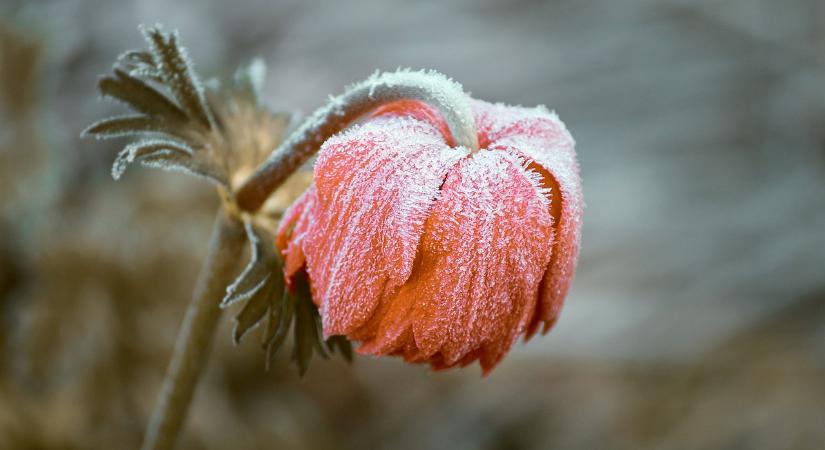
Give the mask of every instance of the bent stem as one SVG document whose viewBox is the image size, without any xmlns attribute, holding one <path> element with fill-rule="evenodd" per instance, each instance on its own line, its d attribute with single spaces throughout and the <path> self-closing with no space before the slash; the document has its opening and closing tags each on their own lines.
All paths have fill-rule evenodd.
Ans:
<svg viewBox="0 0 825 450">
<path fill-rule="evenodd" d="M 364 81 L 351 86 L 341 96 L 331 98 L 327 105 L 320 108 L 281 144 L 236 193 L 237 205 L 244 211 L 253 212 L 260 208 L 271 192 L 314 154 L 326 140 L 368 112 L 387 103 L 403 99 L 419 100 L 437 108 L 447 123 L 457 145 L 476 151 L 479 147 L 475 124 L 468 97 L 459 84 L 436 72 L 400 70 L 392 73 L 376 74 Z"/>
<path fill-rule="evenodd" d="M 176 342 L 173 355 L 167 370 L 163 385 L 144 438 L 142 450 L 160 450 L 173 448 L 188 411 L 199 376 L 207 362 L 212 340 L 221 312 L 220 303 L 225 295 L 226 289 L 237 274 L 238 263 L 241 259 L 246 240 L 246 233 L 240 220 L 229 215 L 222 209 L 217 218 L 207 257 L 202 267 L 194 293 L 188 308 Z"/>
</svg>

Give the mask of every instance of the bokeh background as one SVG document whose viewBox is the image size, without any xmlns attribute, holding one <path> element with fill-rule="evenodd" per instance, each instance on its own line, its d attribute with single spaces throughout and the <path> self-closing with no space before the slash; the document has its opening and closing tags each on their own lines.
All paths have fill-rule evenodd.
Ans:
<svg viewBox="0 0 825 450">
<path fill-rule="evenodd" d="M 547 336 L 521 345 L 486 379 L 476 367 L 439 374 L 392 359 L 316 360 L 302 381 L 283 356 L 268 373 L 255 339 L 233 348 L 228 316 L 218 335 L 211 364 L 199 391 L 180 447 L 190 449 L 806 449 L 825 448 L 825 4 L 820 0 L 613 0 L 388 2 L 208 1 L 2 0 L 0 18 L 0 449 L 137 448 L 207 243 L 217 199 L 210 185 L 184 177 L 134 168 L 117 184 L 108 173 L 119 143 L 80 140 L 79 131 L 94 120 L 124 110 L 97 98 L 95 83 L 122 50 L 144 47 L 136 24 L 160 22 L 179 30 L 202 76 L 226 76 L 247 59 L 261 55 L 270 67 L 264 98 L 275 108 L 308 112 L 375 69 L 432 68 L 453 76 L 478 98 L 524 105 L 544 104 L 558 112 L 577 140 L 587 203 L 581 260 L 575 283 L 558 326 Z"/>
</svg>

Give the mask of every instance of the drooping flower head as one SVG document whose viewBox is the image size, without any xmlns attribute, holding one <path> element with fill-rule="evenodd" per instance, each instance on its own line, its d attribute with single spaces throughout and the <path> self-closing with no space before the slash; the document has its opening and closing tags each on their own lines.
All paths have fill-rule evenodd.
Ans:
<svg viewBox="0 0 825 450">
<path fill-rule="evenodd" d="M 556 321 L 573 276 L 578 255 L 583 199 L 573 139 L 557 116 L 543 108 L 514 107 L 472 100 L 480 151 L 454 146 L 448 126 L 436 110 L 419 101 L 403 100 L 381 107 L 365 122 L 327 140 L 321 148 L 314 170 L 314 183 L 284 215 L 276 243 L 284 255 L 287 281 L 305 270 L 322 317 L 325 336 L 342 335 L 362 343 L 358 352 L 374 355 L 399 355 L 409 362 L 427 362 L 435 369 L 463 366 L 478 360 L 485 374 L 495 367 L 522 334 L 527 340 L 540 328 L 546 333 Z"/>
</svg>

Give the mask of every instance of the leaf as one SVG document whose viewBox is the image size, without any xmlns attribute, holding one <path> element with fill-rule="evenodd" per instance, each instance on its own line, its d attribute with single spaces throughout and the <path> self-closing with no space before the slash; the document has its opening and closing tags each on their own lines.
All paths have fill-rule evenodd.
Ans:
<svg viewBox="0 0 825 450">
<path fill-rule="evenodd" d="M 104 119 L 93 124 L 82 132 L 82 136 L 94 136 L 98 138 L 108 138 L 135 135 L 139 135 L 147 133 L 164 133 L 184 138 L 187 136 L 178 136 L 177 130 L 169 126 L 165 122 L 143 115 L 129 115 L 127 116 L 118 116 Z"/>
<path fill-rule="evenodd" d="M 250 262 L 234 283 L 227 288 L 227 293 L 220 306 L 225 307 L 242 300 L 246 300 L 246 304 L 235 318 L 236 324 L 233 335 L 236 346 L 245 334 L 260 323 L 269 311 L 280 311 L 282 307 L 281 303 L 285 287 L 280 260 L 275 251 L 275 246 L 268 234 L 259 232 L 249 220 L 244 224 L 251 247 L 251 257 Z"/>
<path fill-rule="evenodd" d="M 226 307 L 234 303 L 248 298 L 255 294 L 264 284 L 271 282 L 281 286 L 279 290 L 283 290 L 284 281 L 282 276 L 271 276 L 274 274 L 279 275 L 282 271 L 282 265 L 278 256 L 274 251 L 275 245 L 268 233 L 260 233 L 250 221 L 245 221 L 244 225 L 251 248 L 251 258 L 248 264 L 232 285 L 227 288 L 227 293 L 221 303 L 221 307 Z"/>
<path fill-rule="evenodd" d="M 270 298 L 273 294 L 274 286 L 265 280 L 257 287 L 238 315 L 234 318 L 236 323 L 233 332 L 233 338 L 235 345 L 239 344 L 244 335 L 250 330 L 258 325 L 267 313 L 270 308 L 272 303 Z"/>
<path fill-rule="evenodd" d="M 114 77 L 109 76 L 101 78 L 98 83 L 98 88 L 102 95 L 122 101 L 135 110 L 144 114 L 158 116 L 173 122 L 182 122 L 186 120 L 186 114 L 173 102 L 165 95 L 152 86 L 122 70 L 114 68 Z"/>
<path fill-rule="evenodd" d="M 298 367 L 300 376 L 303 376 L 307 371 L 315 346 L 314 342 L 316 334 L 315 323 L 307 307 L 306 302 L 296 296 L 296 314 L 294 330 L 294 338 L 292 359 Z"/>
<path fill-rule="evenodd" d="M 313 322 L 312 327 L 314 331 L 313 341 L 316 351 L 324 358 L 328 358 L 329 355 L 328 348 L 325 344 L 323 337 L 322 322 L 317 308 L 309 295 L 306 300 Z"/>
<path fill-rule="evenodd" d="M 331 353 L 339 353 L 348 363 L 352 363 L 353 359 L 353 353 L 351 341 L 350 341 L 344 336 L 339 335 L 335 335 L 326 340 L 326 344 L 329 349 Z"/>
<path fill-rule="evenodd" d="M 274 316 L 270 314 L 270 320 L 268 323 L 266 336 L 272 336 L 265 343 L 266 356 L 265 361 L 265 368 L 268 370 L 278 351 L 282 346 L 288 333 L 293 320 L 295 308 L 295 298 L 287 291 L 285 291 L 282 300 L 283 309 L 280 313 L 280 317 L 277 317 L 277 323 L 273 322 Z"/>
<path fill-rule="evenodd" d="M 150 52 L 141 50 L 131 50 L 123 53 L 118 57 L 117 62 L 125 64 L 142 64 L 150 67 L 154 67 L 155 63 L 154 58 Z"/>
<path fill-rule="evenodd" d="M 263 349 L 266 350 L 269 345 L 277 336 L 281 329 L 281 323 L 282 317 L 285 313 L 287 300 L 286 297 L 286 292 L 282 292 L 279 297 L 274 297 L 272 304 L 267 313 L 267 320 L 265 329 L 262 335 L 262 340 L 261 344 Z M 285 324 L 288 328 L 289 323 Z"/>
<path fill-rule="evenodd" d="M 207 106 L 202 86 L 195 76 L 185 49 L 178 45 L 178 32 L 164 33 L 159 26 L 149 28 L 141 27 L 144 35 L 150 44 L 153 58 L 164 82 L 171 90 L 175 98 L 187 114 L 203 126 L 210 130 L 212 122 L 211 114 Z"/>
<path fill-rule="evenodd" d="M 185 159 L 193 154 L 193 150 L 184 144 L 169 140 L 143 140 L 129 145 L 119 153 L 112 167 L 112 174 L 113 178 L 118 179 L 129 165 L 137 160 L 143 160 L 150 163 L 160 161 L 166 161 L 170 166 L 178 164 L 184 164 Z"/>
<path fill-rule="evenodd" d="M 323 357 L 327 356 L 320 334 L 320 322 L 316 307 L 312 301 L 306 274 L 296 276 L 295 292 L 294 294 L 296 315 L 294 333 L 294 345 L 292 359 L 297 364 L 301 377 L 305 374 L 314 351 L 316 351 Z"/>
<path fill-rule="evenodd" d="M 317 353 L 325 358 L 336 351 L 348 361 L 352 361 L 352 350 L 350 342 L 343 336 L 334 336 L 325 342 L 322 336 L 321 319 L 317 308 L 312 300 L 308 278 L 305 272 L 296 277 L 293 291 L 286 290 L 283 274 L 282 264 L 271 234 L 264 228 L 254 224 L 251 220 L 246 220 L 244 224 L 251 248 L 250 261 L 241 274 L 228 289 L 221 306 L 228 307 L 235 303 L 245 301 L 241 311 L 236 315 L 233 339 L 236 346 L 247 333 L 266 320 L 266 326 L 262 334 L 262 347 L 265 352 L 265 364 L 268 371 L 278 351 L 283 345 L 290 330 L 294 333 L 292 358 L 302 377 L 307 371 L 313 354 Z"/>
<path fill-rule="evenodd" d="M 177 32 L 165 32 L 156 27 L 140 27 L 150 50 L 129 50 L 119 56 L 112 74 L 99 79 L 98 87 L 102 96 L 120 101 L 139 114 L 106 119 L 93 124 L 82 135 L 104 139 L 146 134 L 166 136 L 173 141 L 179 141 L 194 151 L 187 158 L 174 151 L 163 150 L 147 153 L 139 158 L 131 152 L 121 152 L 112 169 L 113 175 L 118 178 L 129 163 L 139 159 L 142 165 L 187 173 L 205 178 L 231 191 L 240 186 L 248 175 L 280 144 L 284 132 L 295 115 L 270 111 L 258 98 L 265 75 L 265 66 L 261 60 L 255 60 L 238 70 L 230 83 L 222 84 L 216 81 L 203 85 L 193 70 L 185 48 L 179 44 Z"/>
</svg>

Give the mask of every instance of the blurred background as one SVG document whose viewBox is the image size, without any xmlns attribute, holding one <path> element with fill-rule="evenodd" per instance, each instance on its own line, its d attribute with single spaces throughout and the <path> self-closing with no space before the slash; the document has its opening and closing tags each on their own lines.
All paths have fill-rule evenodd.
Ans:
<svg viewBox="0 0 825 450">
<path fill-rule="evenodd" d="M 180 448 L 191 449 L 808 449 L 825 448 L 825 8 L 821 0 L 476 1 L 321 3 L 293 1 L 205 1 L 3 0 L 0 10 L 0 449 L 137 448 L 207 244 L 218 200 L 209 184 L 183 177 L 141 169 L 130 170 L 119 183 L 110 179 L 110 165 L 121 143 L 81 140 L 78 133 L 90 122 L 125 110 L 98 99 L 94 84 L 123 50 L 145 47 L 136 25 L 159 22 L 179 30 L 200 75 L 225 77 L 246 60 L 260 55 L 270 67 L 264 96 L 275 108 L 311 112 L 331 94 L 379 69 L 432 68 L 454 77 L 478 98 L 515 104 L 544 104 L 558 112 L 577 140 L 588 205 L 579 270 L 559 325 L 547 336 L 519 345 L 489 377 L 482 379 L 478 367 L 438 374 L 391 359 L 357 358 L 351 369 L 342 360 L 316 360 L 302 381 L 283 355 L 268 373 L 255 338 L 233 348 L 228 317 L 219 331 L 210 367 L 199 389 Z"/>
</svg>

